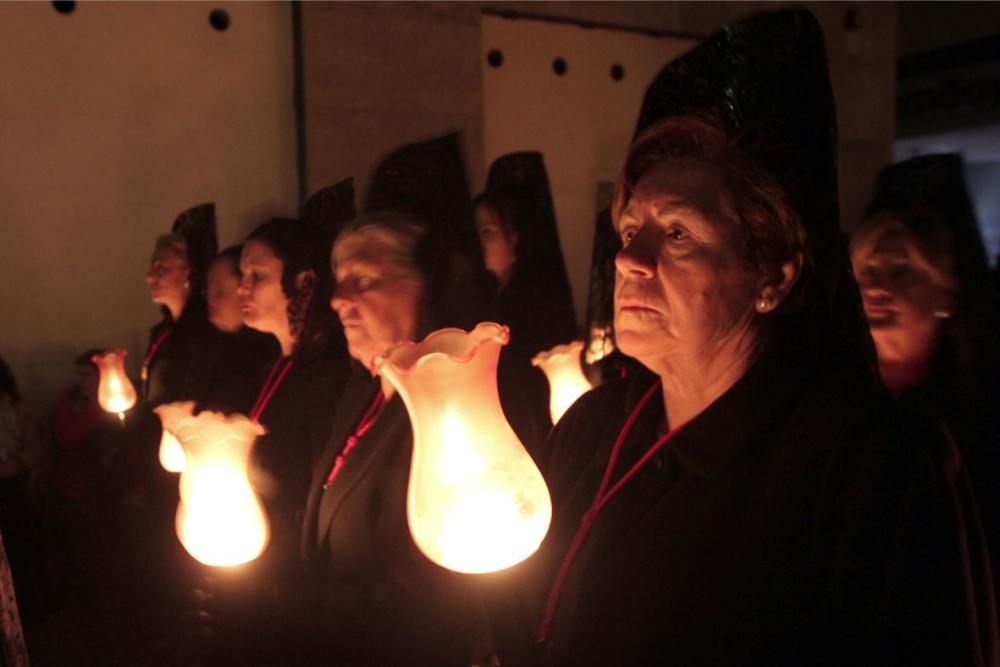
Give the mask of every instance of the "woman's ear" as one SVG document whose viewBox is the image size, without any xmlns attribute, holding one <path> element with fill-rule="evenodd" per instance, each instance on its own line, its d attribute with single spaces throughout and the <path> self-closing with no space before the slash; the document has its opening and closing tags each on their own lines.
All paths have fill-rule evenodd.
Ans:
<svg viewBox="0 0 1000 667">
<path fill-rule="evenodd" d="M 940 287 L 936 287 L 932 311 L 935 318 L 942 319 L 948 319 L 953 316 L 955 309 L 955 302 L 954 293 L 950 290 Z"/>
<path fill-rule="evenodd" d="M 777 308 L 787 297 L 796 283 L 801 273 L 803 262 L 803 253 L 799 252 L 795 256 L 783 263 L 780 267 L 779 273 L 770 280 L 764 283 L 758 293 L 755 308 L 760 313 L 768 313 Z"/>
</svg>

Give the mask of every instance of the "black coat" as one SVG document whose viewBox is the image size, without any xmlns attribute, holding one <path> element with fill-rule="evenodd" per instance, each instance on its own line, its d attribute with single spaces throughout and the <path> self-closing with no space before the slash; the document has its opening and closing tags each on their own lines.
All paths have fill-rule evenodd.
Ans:
<svg viewBox="0 0 1000 667">
<path fill-rule="evenodd" d="M 333 485 L 324 491 L 322 487 L 334 461 L 375 396 L 379 381 L 359 376 L 352 379 L 339 406 L 327 447 L 315 460 L 304 525 L 302 550 L 316 580 L 318 629 L 313 634 L 314 650 L 337 664 L 470 665 L 476 658 L 476 634 L 481 628 L 482 613 L 473 578 L 452 573 L 427 560 L 414 545 L 407 526 L 406 497 L 413 439 L 407 411 L 398 395 L 387 400 L 375 422 L 353 450 Z"/>
<path fill-rule="evenodd" d="M 742 379 L 694 420 L 640 471 L 603 510 L 566 579 L 545 657 L 553 664 L 669 664 L 673 665 L 888 664 L 979 665 L 996 663 L 996 629 L 987 556 L 967 477 L 954 448 L 921 418 L 905 414 L 868 374 L 791 361 L 772 348 Z M 557 425 L 549 442 L 548 478 L 554 501 L 554 524 L 539 554 L 508 577 L 528 586 L 532 612 L 521 623 L 521 631 L 536 626 L 555 571 L 600 482 L 612 445 L 639 396 L 659 379 L 644 371 L 630 380 L 606 385 L 584 396 Z M 613 479 L 617 480 L 655 440 L 663 409 L 659 391 L 639 418 L 623 448 Z M 510 644 L 507 663 L 523 664 L 524 652 Z"/>
<path fill-rule="evenodd" d="M 314 450 L 326 440 L 336 405 L 341 398 L 348 372 L 347 359 L 342 345 L 334 338 L 315 341 L 309 348 L 295 352 L 292 365 L 258 419 L 268 432 L 255 441 L 250 460 L 250 480 L 262 499 L 271 529 L 269 545 L 259 558 L 234 570 L 232 574 L 218 579 L 225 584 L 215 593 L 218 605 L 225 610 L 216 652 L 206 662 L 212 665 L 280 664 L 306 664 L 302 655 L 296 652 L 301 648 L 301 627 L 307 618 L 309 592 L 298 549 L 300 531 Z M 272 369 L 276 356 L 266 363 L 266 370 Z"/>
</svg>

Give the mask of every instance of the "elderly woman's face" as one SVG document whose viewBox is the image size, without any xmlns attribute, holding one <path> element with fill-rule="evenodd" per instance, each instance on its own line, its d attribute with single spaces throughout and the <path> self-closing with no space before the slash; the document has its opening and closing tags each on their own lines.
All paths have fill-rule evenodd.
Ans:
<svg viewBox="0 0 1000 667">
<path fill-rule="evenodd" d="M 336 287 L 331 306 L 342 322 L 350 355 L 369 369 L 373 359 L 394 344 L 415 339 L 417 332 L 420 304 L 423 291 L 423 282 L 410 267 L 400 265 L 397 249 L 384 240 L 370 234 L 354 232 L 338 238 L 333 250 L 333 262 Z"/>
<path fill-rule="evenodd" d="M 688 160 L 668 160 L 642 177 L 617 224 L 624 246 L 616 257 L 615 332 L 621 350 L 652 368 L 662 365 L 656 362 L 680 357 L 710 358 L 738 338 L 755 334 L 752 325 L 756 275 L 740 256 L 737 232 L 722 216 L 719 195 L 723 188 L 720 175 L 709 165 Z"/>
<path fill-rule="evenodd" d="M 284 264 L 266 243 L 251 239 L 244 244 L 240 264 L 242 275 L 237 293 L 240 300 L 240 310 L 243 321 L 247 326 L 266 333 L 274 334 L 288 330 L 288 300 L 283 290 L 281 281 Z"/>
<path fill-rule="evenodd" d="M 145 279 L 150 289 L 152 302 L 157 304 L 164 305 L 175 303 L 183 304 L 187 300 L 188 292 L 189 269 L 186 259 L 182 253 L 168 246 L 160 246 L 153 254 Z"/>
<path fill-rule="evenodd" d="M 243 324 L 241 308 L 241 300 L 238 292 L 241 278 L 238 268 L 232 259 L 222 258 L 213 262 L 206 275 L 206 300 L 208 308 L 208 317 L 211 324 L 220 330 L 230 332 L 238 331 Z"/>
<path fill-rule="evenodd" d="M 948 290 L 936 284 L 929 273 L 915 257 L 912 238 L 904 230 L 889 227 L 877 232 L 874 241 L 852 251 L 852 264 L 861 292 L 864 309 L 880 361 L 903 362 L 922 360 L 932 354 L 941 325 L 940 315 L 948 314 L 951 298 Z"/>
</svg>

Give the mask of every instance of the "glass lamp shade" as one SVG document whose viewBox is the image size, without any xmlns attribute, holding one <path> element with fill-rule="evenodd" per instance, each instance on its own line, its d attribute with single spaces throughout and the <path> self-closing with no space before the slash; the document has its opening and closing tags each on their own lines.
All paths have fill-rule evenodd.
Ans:
<svg viewBox="0 0 1000 667">
<path fill-rule="evenodd" d="M 176 517 L 176 529 L 179 540 L 191 556 L 203 564 L 214 566 L 233 566 L 251 561 L 263 552 L 269 541 L 269 523 L 261 501 L 249 480 L 249 458 L 255 438 L 265 433 L 265 428 L 242 415 L 227 416 L 213 412 L 202 412 L 195 416 L 191 414 L 193 403 L 163 405 L 176 413 L 171 419 L 171 431 L 183 448 L 184 468 L 180 476 L 180 500 Z"/>
<path fill-rule="evenodd" d="M 584 393 L 593 388 L 590 382 L 583 374 L 580 359 L 584 345 L 582 341 L 575 341 L 568 344 L 557 346 L 545 352 L 540 353 L 533 358 L 532 363 L 543 371 L 548 379 L 550 391 L 550 413 L 553 424 L 557 423 L 569 407 Z"/>
<path fill-rule="evenodd" d="M 135 390 L 124 369 L 124 361 L 127 354 L 125 350 L 119 349 L 92 356 L 92 362 L 97 366 L 100 376 L 98 388 L 98 401 L 101 408 L 108 412 L 121 416 L 135 405 L 137 399 Z"/>
<path fill-rule="evenodd" d="M 432 561 L 448 569 L 465 573 L 487 573 L 507 568 L 532 555 L 544 538 L 551 520 L 551 498 L 541 474 L 504 417 L 497 390 L 497 365 L 501 348 L 509 339 L 509 329 L 494 323 L 480 323 L 471 333 L 458 329 L 442 329 L 431 334 L 421 343 L 404 343 L 391 348 L 374 362 L 376 372 L 389 380 L 402 397 L 410 416 L 414 439 L 407 500 L 408 523 L 416 546 Z"/>
<path fill-rule="evenodd" d="M 177 421 L 193 413 L 194 402 L 180 402 L 161 405 L 153 409 L 161 419 L 162 432 L 158 455 L 159 461 L 162 467 L 169 472 L 180 473 L 184 470 L 185 457 L 183 447 L 173 432 Z"/>
</svg>

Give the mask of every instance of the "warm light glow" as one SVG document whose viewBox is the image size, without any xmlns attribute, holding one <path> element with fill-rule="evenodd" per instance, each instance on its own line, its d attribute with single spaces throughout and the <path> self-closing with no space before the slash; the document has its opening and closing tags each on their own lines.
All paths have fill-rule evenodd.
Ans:
<svg viewBox="0 0 1000 667">
<path fill-rule="evenodd" d="M 414 437 L 407 503 L 409 528 L 417 546 L 429 559 L 446 568 L 465 573 L 486 573 L 510 567 L 533 554 L 545 536 L 551 519 L 551 500 L 542 476 L 503 416 L 497 389 L 496 372 L 500 349 L 509 340 L 508 328 L 485 322 L 468 333 L 456 328 L 436 331 L 419 344 L 409 343 L 395 346 L 374 362 L 377 372 L 390 380 L 403 399 L 410 416 Z"/>
<path fill-rule="evenodd" d="M 557 423 L 562 416 L 580 396 L 593 388 L 590 382 L 583 374 L 580 362 L 580 356 L 583 349 L 583 341 L 576 341 L 569 344 L 557 346 L 546 352 L 539 353 L 532 361 L 533 365 L 538 366 L 545 374 L 549 382 L 550 394 L 550 414 L 553 424 Z"/>
<path fill-rule="evenodd" d="M 584 354 L 584 359 L 587 364 L 594 364 L 608 356 L 615 350 L 615 346 L 612 333 L 612 329 L 610 325 L 598 325 L 596 324 L 591 326 L 589 341 L 590 341 Z"/>
<path fill-rule="evenodd" d="M 169 472 L 179 473 L 184 470 L 185 457 L 183 448 L 172 430 L 178 420 L 193 413 L 194 403 L 190 402 L 181 402 L 162 405 L 153 409 L 159 415 L 162 427 L 162 432 L 158 455 L 159 461 L 162 467 Z"/>
<path fill-rule="evenodd" d="M 176 517 L 177 534 L 183 546 L 197 560 L 209 566 L 231 566 L 246 563 L 258 557 L 266 547 L 269 539 L 269 524 L 261 502 L 249 481 L 249 458 L 254 439 L 266 432 L 261 426 L 242 415 L 225 416 L 215 412 L 202 412 L 195 416 L 191 415 L 192 403 L 162 405 L 179 413 L 172 421 L 171 430 L 183 448 L 185 463 L 180 478 L 180 501 Z"/>
<path fill-rule="evenodd" d="M 132 408 L 136 402 L 136 392 L 124 369 L 124 360 L 127 354 L 126 350 L 118 349 L 99 355 L 94 355 L 91 360 L 98 367 L 100 375 L 98 390 L 98 402 L 103 410 L 122 416 L 124 412 Z"/>
</svg>

